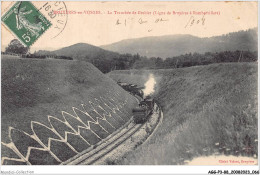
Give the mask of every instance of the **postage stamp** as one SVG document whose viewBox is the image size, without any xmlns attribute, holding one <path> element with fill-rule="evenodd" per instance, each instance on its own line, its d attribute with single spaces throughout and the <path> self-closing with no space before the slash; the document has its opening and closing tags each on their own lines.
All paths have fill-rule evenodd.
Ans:
<svg viewBox="0 0 260 175">
<path fill-rule="evenodd" d="M 28 47 L 30 47 L 45 31 L 49 29 L 52 24 L 42 14 L 31 2 L 27 1 L 20 1 L 16 3 L 5 13 L 6 14 L 2 17 L 2 21 L 9 29 L 9 30 L 13 32 L 22 43 Z"/>
</svg>

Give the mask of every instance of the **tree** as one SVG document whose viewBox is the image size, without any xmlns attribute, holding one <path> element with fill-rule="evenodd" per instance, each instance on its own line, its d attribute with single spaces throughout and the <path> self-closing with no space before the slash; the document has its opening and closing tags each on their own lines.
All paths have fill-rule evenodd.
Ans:
<svg viewBox="0 0 260 175">
<path fill-rule="evenodd" d="M 6 48 L 5 52 L 8 53 L 22 54 L 26 54 L 27 53 L 29 49 L 28 47 L 24 47 L 18 39 L 13 39 Z"/>
</svg>

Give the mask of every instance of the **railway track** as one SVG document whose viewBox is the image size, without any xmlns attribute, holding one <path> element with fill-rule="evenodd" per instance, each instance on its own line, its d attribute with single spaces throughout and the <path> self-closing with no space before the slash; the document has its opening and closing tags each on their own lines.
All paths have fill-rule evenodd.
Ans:
<svg viewBox="0 0 260 175">
<path fill-rule="evenodd" d="M 129 139 L 143 127 L 147 124 L 146 123 L 140 124 L 134 124 L 130 118 L 130 121 L 127 126 L 126 126 L 117 133 L 112 137 L 111 137 L 97 146 L 93 149 L 75 158 L 64 163 L 62 164 L 71 165 L 81 165 L 79 164 L 89 165 L 96 164 L 94 163 L 104 157 L 111 152 L 121 145 L 124 144 L 125 141 Z M 160 120 L 161 114 L 161 110 L 159 107 L 157 113 L 159 115 L 158 120 L 155 127 L 154 126 L 154 130 L 158 124 Z"/>
<path fill-rule="evenodd" d="M 110 152 L 121 144 L 127 139 L 133 135 L 139 128 L 143 126 L 143 124 L 137 124 L 131 123 L 128 125 L 131 125 L 123 129 L 118 133 L 112 137 L 108 140 L 104 142 L 98 146 L 94 149 L 81 156 L 76 159 L 72 161 L 67 163 L 69 165 L 77 165 L 84 164 L 84 165 L 88 164 L 88 165 L 92 164 L 96 161 Z"/>
<path fill-rule="evenodd" d="M 129 138 L 140 129 L 142 125 L 141 124 L 137 124 L 129 129 L 127 133 L 118 138 L 112 143 L 111 143 L 106 146 L 96 154 L 95 154 L 87 159 L 83 161 L 82 160 L 79 164 L 91 165 L 93 164 L 101 158 L 103 157 L 115 149 L 119 146 L 126 140 Z"/>
</svg>

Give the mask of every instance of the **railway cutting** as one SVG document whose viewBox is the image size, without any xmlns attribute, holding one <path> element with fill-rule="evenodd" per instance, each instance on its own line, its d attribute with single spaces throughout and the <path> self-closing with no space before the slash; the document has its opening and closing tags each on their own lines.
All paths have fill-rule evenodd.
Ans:
<svg viewBox="0 0 260 175">
<path fill-rule="evenodd" d="M 121 82 L 118 84 L 137 98 L 139 102 L 139 106 L 138 106 L 132 110 L 133 115 L 129 121 L 118 130 L 102 142 L 95 146 L 94 148 L 86 150 L 61 164 L 66 165 L 98 165 L 111 164 L 111 162 L 114 162 L 124 156 L 128 152 L 134 150 L 138 146 L 147 140 L 151 134 L 155 131 L 159 124 L 162 120 L 163 116 L 162 110 L 154 100 L 154 99 L 148 96 L 143 99 L 143 93 L 141 89 L 137 87 L 137 85 L 122 83 Z"/>
</svg>

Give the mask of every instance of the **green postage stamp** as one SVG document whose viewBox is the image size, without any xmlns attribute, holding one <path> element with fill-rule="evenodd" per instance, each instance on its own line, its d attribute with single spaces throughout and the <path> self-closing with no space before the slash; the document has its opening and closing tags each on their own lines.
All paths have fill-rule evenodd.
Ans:
<svg viewBox="0 0 260 175">
<path fill-rule="evenodd" d="M 30 47 L 47 29 L 52 25 L 42 14 L 31 2 L 27 1 L 20 1 L 16 3 L 5 13 L 6 14 L 2 17 L 2 21 L 17 37 L 22 43 L 28 47 Z"/>
</svg>

